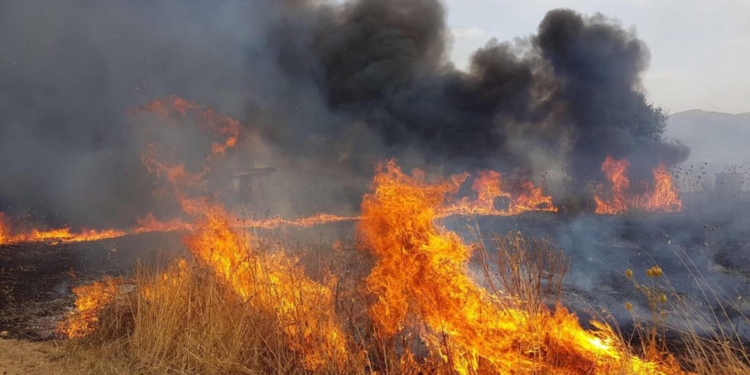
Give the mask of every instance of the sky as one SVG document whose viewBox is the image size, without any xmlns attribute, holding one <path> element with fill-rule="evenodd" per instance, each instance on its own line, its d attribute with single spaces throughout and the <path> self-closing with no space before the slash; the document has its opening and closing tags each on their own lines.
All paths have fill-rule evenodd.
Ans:
<svg viewBox="0 0 750 375">
<path fill-rule="evenodd" d="M 618 21 L 628 28 L 634 28 L 637 34 L 649 47 L 651 54 L 651 66 L 643 78 L 645 90 L 650 100 L 673 113 L 693 109 L 733 113 L 750 112 L 750 41 L 750 0 L 615 0 L 603 1 L 581 0 L 443 0 L 448 9 L 448 23 L 453 33 L 452 59 L 458 67 L 465 68 L 472 52 L 492 38 L 504 41 L 533 34 L 547 11 L 554 8 L 568 8 L 590 15 L 598 12 Z"/>
</svg>

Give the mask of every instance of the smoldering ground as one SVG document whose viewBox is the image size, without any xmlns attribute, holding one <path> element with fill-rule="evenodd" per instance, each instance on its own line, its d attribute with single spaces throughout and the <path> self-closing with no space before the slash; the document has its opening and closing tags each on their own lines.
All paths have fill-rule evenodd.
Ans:
<svg viewBox="0 0 750 375">
<path fill-rule="evenodd" d="M 144 141 L 138 122 L 128 111 L 158 97 L 176 94 L 237 118 L 260 137 L 263 147 L 246 159 L 235 159 L 239 165 L 275 166 L 280 170 L 269 203 L 283 214 L 327 210 L 355 211 L 376 161 L 396 156 L 408 167 L 421 167 L 442 173 L 489 168 L 537 173 L 566 169 L 582 182 L 602 178 L 599 166 L 606 155 L 632 158 L 635 174 L 658 163 L 677 164 L 687 156 L 686 147 L 662 141 L 658 123 L 660 112 L 643 96 L 640 78 L 650 62 L 648 49 L 633 31 L 601 15 L 585 16 L 570 10 L 552 10 L 541 21 L 536 35 L 511 42 L 490 41 L 473 55 L 468 72 L 457 70 L 446 58 L 451 40 L 444 7 L 438 0 L 352 0 L 342 4 L 317 1 L 236 0 L 169 2 L 63 0 L 53 3 L 35 0 L 3 3 L 0 8 L 0 174 L 0 206 L 10 215 L 29 208 L 34 219 L 47 223 L 98 226 L 127 226 L 159 204 L 153 193 L 155 180 L 141 167 L 139 155 Z M 192 152 L 193 143 L 180 146 Z"/>
</svg>

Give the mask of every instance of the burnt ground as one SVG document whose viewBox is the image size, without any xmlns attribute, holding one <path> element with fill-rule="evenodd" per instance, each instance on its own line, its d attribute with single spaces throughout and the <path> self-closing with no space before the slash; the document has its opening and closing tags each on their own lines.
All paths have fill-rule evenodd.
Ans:
<svg viewBox="0 0 750 375">
<path fill-rule="evenodd" d="M 625 302 L 634 303 L 636 313 L 646 313 L 647 302 L 624 275 L 625 269 L 632 269 L 640 281 L 647 281 L 645 270 L 656 264 L 663 268 L 672 286 L 688 300 L 707 314 L 723 309 L 739 319 L 731 323 L 745 336 L 750 337 L 750 328 L 740 314 L 750 313 L 750 231 L 750 221 L 743 212 L 736 214 L 700 215 L 687 211 L 679 214 L 661 215 L 638 214 L 623 216 L 566 215 L 545 213 L 533 213 L 510 217 L 472 218 L 448 218 L 443 222 L 449 229 L 456 230 L 469 241 L 476 240 L 479 232 L 489 247 L 491 241 L 486 239 L 492 233 L 503 234 L 520 229 L 527 237 L 551 237 L 571 258 L 571 269 L 565 280 L 565 303 L 585 317 L 604 308 L 628 331 L 627 322 L 632 320 L 631 312 L 625 310 Z M 176 234 L 156 233 L 88 243 L 52 245 L 39 243 L 5 246 L 0 246 L 0 331 L 8 331 L 12 337 L 33 340 L 49 339 L 55 336 L 55 326 L 73 307 L 72 287 L 106 276 L 126 276 L 135 270 L 138 263 L 166 265 L 169 260 L 178 257 L 189 257 Z M 339 223 L 306 230 L 275 230 L 260 237 L 296 244 L 300 248 L 312 246 L 326 250 L 335 239 L 353 237 L 352 223 Z M 706 284 L 714 286 L 718 297 L 708 301 L 698 287 Z"/>
<path fill-rule="evenodd" d="M 649 301 L 624 274 L 627 269 L 632 270 L 638 283 L 664 292 L 672 298 L 678 298 L 693 310 L 690 325 L 699 326 L 704 322 L 716 322 L 716 317 L 746 340 L 750 340 L 750 326 L 746 317 L 750 316 L 750 212 L 745 208 L 734 210 L 718 210 L 686 211 L 675 214 L 635 214 L 612 216 L 532 213 L 506 218 L 449 219 L 445 222 L 450 229 L 458 231 L 462 236 L 476 239 L 476 227 L 480 228 L 485 246 L 492 247 L 492 233 L 504 234 L 510 231 L 520 231 L 527 237 L 549 237 L 570 257 L 571 267 L 565 278 L 563 303 L 583 317 L 609 318 L 615 320 L 623 331 L 632 331 L 633 313 L 643 318 L 650 319 Z M 669 310 L 673 306 L 666 306 L 666 322 L 680 327 L 684 311 Z M 645 271 L 656 264 L 664 270 L 664 277 L 650 279 Z M 632 312 L 625 309 L 628 302 L 634 305 Z"/>
<path fill-rule="evenodd" d="M 55 337 L 55 326 L 72 308 L 74 300 L 71 288 L 107 276 L 125 276 L 136 269 L 139 260 L 152 264 L 174 257 L 184 255 L 178 236 L 174 234 L 148 234 L 95 242 L 66 244 L 32 243 L 0 246 L 0 331 L 8 331 L 12 338 L 35 340 L 51 339 Z"/>
</svg>

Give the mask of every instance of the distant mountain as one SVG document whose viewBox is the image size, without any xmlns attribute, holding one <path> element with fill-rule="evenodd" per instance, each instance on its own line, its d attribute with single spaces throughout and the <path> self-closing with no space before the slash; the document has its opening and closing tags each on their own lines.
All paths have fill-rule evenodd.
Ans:
<svg viewBox="0 0 750 375">
<path fill-rule="evenodd" d="M 697 163 L 706 162 L 714 164 L 741 164 L 750 165 L 750 112 L 738 114 L 705 111 L 696 109 L 680 112 L 670 116 L 665 134 L 666 137 L 680 140 L 691 148 L 691 153 L 688 163 Z"/>
</svg>

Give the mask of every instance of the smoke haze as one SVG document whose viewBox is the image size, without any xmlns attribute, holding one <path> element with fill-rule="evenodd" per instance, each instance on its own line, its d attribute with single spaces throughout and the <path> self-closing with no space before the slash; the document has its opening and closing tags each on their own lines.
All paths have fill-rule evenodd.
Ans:
<svg viewBox="0 0 750 375">
<path fill-rule="evenodd" d="M 553 10 L 539 23 L 538 34 L 511 42 L 490 41 L 473 55 L 468 73 L 454 68 L 445 56 L 451 44 L 443 6 L 439 0 L 352 0 L 342 4 L 317 1 L 226 0 L 212 1 L 140 1 L 30 0 L 0 4 L 0 161 L 0 211 L 13 214 L 30 208 L 33 217 L 50 224 L 126 226 L 161 204 L 154 192 L 154 178 L 142 167 L 139 156 L 146 141 L 143 118 L 128 111 L 163 96 L 178 95 L 243 121 L 250 135 L 243 142 L 244 150 L 231 158 L 234 167 L 267 166 L 279 168 L 269 206 L 279 215 L 338 209 L 355 211 L 376 161 L 396 156 L 404 165 L 443 173 L 490 168 L 537 173 L 566 169 L 581 183 L 602 178 L 599 166 L 607 154 L 631 159 L 636 174 L 662 162 L 675 165 L 687 157 L 688 149 L 677 143 L 665 143 L 649 126 L 658 115 L 643 95 L 640 78 L 649 63 L 649 50 L 634 32 L 601 15 L 585 16 L 570 10 Z M 204 154 L 192 141 L 179 145 L 182 153 Z"/>
</svg>

